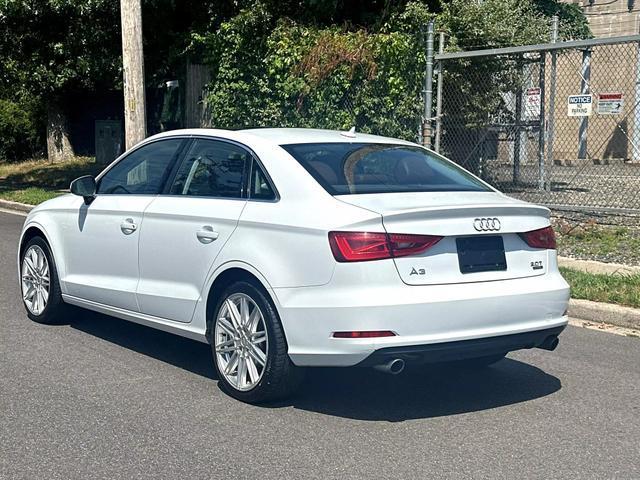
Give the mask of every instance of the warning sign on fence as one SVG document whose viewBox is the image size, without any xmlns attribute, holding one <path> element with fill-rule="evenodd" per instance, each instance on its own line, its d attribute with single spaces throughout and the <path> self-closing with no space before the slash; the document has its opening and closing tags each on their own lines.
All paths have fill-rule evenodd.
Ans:
<svg viewBox="0 0 640 480">
<path fill-rule="evenodd" d="M 577 116 L 579 117 L 586 116 L 590 116 L 592 113 L 592 103 L 593 98 L 591 94 L 582 94 L 580 95 L 570 95 L 568 98 L 568 116 L 573 117 Z"/>
<path fill-rule="evenodd" d="M 624 103 L 623 96 L 621 92 L 610 92 L 608 93 L 602 93 L 598 95 L 597 113 L 603 115 L 617 115 L 621 113 L 623 109 Z"/>
<path fill-rule="evenodd" d="M 525 93 L 525 107 L 524 109 L 525 117 L 529 119 L 539 118 L 541 109 L 541 89 L 536 87 L 537 88 L 528 88 Z"/>
</svg>

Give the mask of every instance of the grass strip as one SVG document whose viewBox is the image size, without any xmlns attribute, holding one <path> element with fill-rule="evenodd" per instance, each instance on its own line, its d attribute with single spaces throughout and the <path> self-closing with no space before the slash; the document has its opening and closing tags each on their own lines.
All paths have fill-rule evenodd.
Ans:
<svg viewBox="0 0 640 480">
<path fill-rule="evenodd" d="M 95 175 L 103 169 L 104 165 L 97 165 L 93 157 L 76 157 L 67 161 L 58 163 L 52 163 L 45 160 L 33 160 L 16 163 L 0 163 L 0 198 L 27 204 L 34 205 L 63 194 L 68 188 L 71 181 L 81 176 L 90 174 Z"/>
<path fill-rule="evenodd" d="M 640 275 L 616 274 L 611 275 L 605 274 L 596 274 L 588 273 L 568 268 L 561 267 L 560 271 L 571 287 L 571 294 L 572 298 L 622 305 L 636 308 L 640 308 Z"/>
<path fill-rule="evenodd" d="M 32 187 L 21 189 L 11 189 L 0 191 L 0 198 L 6 200 L 17 202 L 30 205 L 36 205 L 52 198 L 54 198 L 65 193 L 57 190 L 47 190 L 42 188 Z"/>
</svg>

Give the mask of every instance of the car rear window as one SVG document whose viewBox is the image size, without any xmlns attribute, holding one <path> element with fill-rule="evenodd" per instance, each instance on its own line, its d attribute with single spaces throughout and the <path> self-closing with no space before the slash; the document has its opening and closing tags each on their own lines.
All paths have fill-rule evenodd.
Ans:
<svg viewBox="0 0 640 480">
<path fill-rule="evenodd" d="M 281 146 L 290 154 L 332 195 L 380 193 L 415 192 L 480 191 L 490 191 L 486 185 L 467 172 L 450 161 L 438 157 L 423 148 L 403 145 L 362 143 L 316 143 L 312 144 L 294 144 Z"/>
</svg>

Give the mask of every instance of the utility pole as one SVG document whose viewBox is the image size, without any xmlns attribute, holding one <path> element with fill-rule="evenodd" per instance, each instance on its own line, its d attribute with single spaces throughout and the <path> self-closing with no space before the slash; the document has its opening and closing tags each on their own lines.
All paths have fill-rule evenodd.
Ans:
<svg viewBox="0 0 640 480">
<path fill-rule="evenodd" d="M 144 66 L 142 34 L 141 0 L 120 0 L 124 89 L 125 144 L 128 150 L 146 137 L 146 118 L 145 95 Z"/>
</svg>

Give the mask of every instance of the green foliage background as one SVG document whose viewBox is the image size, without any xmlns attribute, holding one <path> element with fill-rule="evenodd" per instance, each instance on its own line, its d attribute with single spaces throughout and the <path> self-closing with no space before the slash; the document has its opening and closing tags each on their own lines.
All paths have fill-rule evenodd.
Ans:
<svg viewBox="0 0 640 480">
<path fill-rule="evenodd" d="M 552 0 L 142 0 L 146 79 L 148 87 L 156 87 L 164 81 L 184 77 L 185 62 L 206 63 L 211 67 L 212 79 L 206 100 L 212 126 L 222 128 L 269 126 L 295 126 L 345 129 L 355 125 L 361 131 L 415 139 L 420 120 L 424 74 L 424 31 L 427 22 L 435 17 L 437 29 L 447 32 L 447 50 L 518 45 L 548 40 L 550 15 L 560 14 L 562 38 L 575 38 L 589 36 L 588 24 L 579 6 Z M 0 0 L 0 142 L 5 159 L 18 160 L 43 149 L 46 108 L 79 92 L 98 92 L 122 89 L 119 1 L 115 0 Z M 469 92 L 481 107 L 485 97 L 475 91 L 490 91 L 510 79 L 499 76 L 500 64 L 483 65 L 487 80 L 481 85 L 471 84 L 464 76 L 464 63 L 451 78 L 462 92 Z M 15 138 L 22 130 L 28 139 Z"/>
<path fill-rule="evenodd" d="M 243 11 L 231 20 L 222 24 L 217 32 L 193 39 L 205 53 L 205 60 L 212 66 L 213 76 L 207 100 L 213 126 L 220 128 L 239 128 L 261 126 L 317 127 L 343 129 L 356 125 L 361 132 L 383 132 L 388 135 L 410 138 L 415 137 L 420 108 L 420 72 L 424 70 L 422 47 L 411 34 L 396 31 L 388 33 L 368 33 L 361 29 L 351 31 L 337 27 L 320 28 L 297 23 L 289 19 L 274 19 L 264 7 Z"/>
<path fill-rule="evenodd" d="M 191 49 L 200 53 L 212 69 L 213 77 L 206 100 L 212 126 L 219 128 L 238 128 L 268 126 L 286 126 L 346 129 L 355 126 L 361 131 L 415 140 L 420 125 L 425 64 L 425 26 L 429 20 L 435 19 L 437 28 L 447 33 L 447 50 L 509 46 L 548 41 L 550 33 L 550 15 L 556 13 L 562 16 L 561 33 L 565 38 L 590 35 L 586 21 L 577 6 L 567 6 L 554 1 L 508 0 L 486 0 L 479 2 L 452 0 L 435 8 L 427 2 L 413 1 L 397 5 L 383 18 L 365 28 L 347 23 L 339 26 L 280 16 L 269 2 L 254 2 L 231 19 L 222 22 L 216 30 L 192 35 Z M 482 69 L 485 82 L 478 84 L 465 78 L 464 71 L 471 66 L 460 62 L 451 71 L 449 81 L 478 102 L 468 109 L 478 117 L 470 123 L 486 121 L 485 111 L 496 106 L 485 104 L 489 94 L 514 81 L 513 73 L 500 62 L 488 61 L 473 67 Z"/>
<path fill-rule="evenodd" d="M 40 152 L 42 141 L 42 130 L 40 123 L 42 118 L 38 103 L 25 100 L 17 102 L 0 98 L 0 161 L 4 161 L 33 156 Z"/>
</svg>

